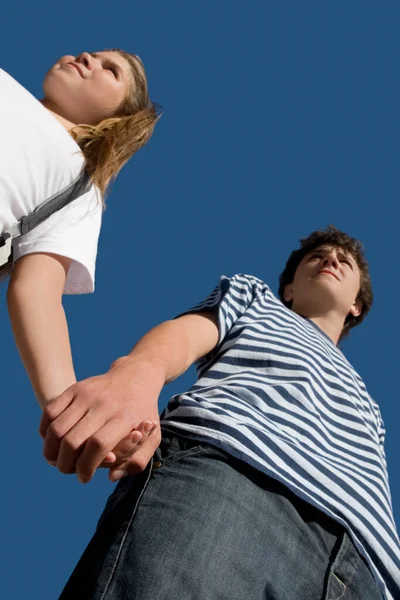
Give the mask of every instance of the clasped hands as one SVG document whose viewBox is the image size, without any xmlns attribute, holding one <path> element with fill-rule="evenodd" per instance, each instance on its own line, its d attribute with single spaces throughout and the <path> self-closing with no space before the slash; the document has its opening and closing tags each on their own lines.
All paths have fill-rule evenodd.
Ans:
<svg viewBox="0 0 400 600">
<path fill-rule="evenodd" d="M 162 372 L 149 363 L 136 362 L 127 358 L 117 360 L 107 373 L 78 382 L 67 389 L 59 396 L 48 403 L 43 412 L 38 432 L 44 440 L 44 456 L 48 462 L 67 474 L 76 473 L 80 482 L 84 483 L 89 482 L 98 467 L 109 467 L 109 479 L 114 482 L 129 474 L 134 474 L 143 471 L 159 445 L 161 438 L 158 414 L 158 398 L 165 381 Z"/>
</svg>

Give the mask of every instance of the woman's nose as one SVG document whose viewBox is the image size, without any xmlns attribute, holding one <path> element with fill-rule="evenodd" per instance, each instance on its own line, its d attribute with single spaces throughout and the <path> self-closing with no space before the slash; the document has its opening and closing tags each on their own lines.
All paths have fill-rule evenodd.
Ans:
<svg viewBox="0 0 400 600">
<path fill-rule="evenodd" d="M 81 62 L 90 70 L 92 70 L 93 66 L 93 60 L 91 56 L 88 52 L 83 52 L 78 56 L 76 60 L 79 62 Z"/>
</svg>

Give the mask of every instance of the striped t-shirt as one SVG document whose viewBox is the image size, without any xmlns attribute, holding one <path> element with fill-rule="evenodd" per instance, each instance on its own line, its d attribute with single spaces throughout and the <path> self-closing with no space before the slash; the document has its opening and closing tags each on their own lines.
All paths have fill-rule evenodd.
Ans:
<svg viewBox="0 0 400 600">
<path fill-rule="evenodd" d="M 218 309 L 219 340 L 215 349 L 196 364 L 199 378 L 188 392 L 173 397 L 162 415 L 161 426 L 191 438 L 213 444 L 280 481 L 302 498 L 326 513 L 348 529 L 356 546 L 368 563 L 386 600 L 400 599 L 400 544 L 394 521 L 383 442 L 385 431 L 378 406 L 369 395 L 363 381 L 329 337 L 311 321 L 300 316 L 285 307 L 264 282 L 252 276 L 238 274 L 231 278 L 223 277 L 208 298 L 188 312 Z"/>
</svg>

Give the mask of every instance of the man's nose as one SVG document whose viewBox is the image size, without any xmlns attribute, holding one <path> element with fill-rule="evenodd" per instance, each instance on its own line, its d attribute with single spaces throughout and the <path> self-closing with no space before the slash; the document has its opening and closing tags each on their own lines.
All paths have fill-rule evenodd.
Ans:
<svg viewBox="0 0 400 600">
<path fill-rule="evenodd" d="M 332 254 L 329 254 L 324 257 L 322 262 L 323 266 L 333 266 L 334 268 L 338 268 L 339 263 L 338 262 L 336 255 Z"/>
</svg>

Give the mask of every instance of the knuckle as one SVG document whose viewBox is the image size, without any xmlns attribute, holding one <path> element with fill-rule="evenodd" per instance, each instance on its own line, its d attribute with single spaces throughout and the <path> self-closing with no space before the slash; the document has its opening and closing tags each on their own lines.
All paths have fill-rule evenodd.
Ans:
<svg viewBox="0 0 400 600">
<path fill-rule="evenodd" d="M 62 438 L 64 434 L 63 429 L 61 424 L 56 422 L 52 422 L 49 426 L 48 430 L 52 436 L 53 436 L 58 439 Z"/>
<path fill-rule="evenodd" d="M 105 451 L 107 448 L 107 439 L 102 435 L 97 433 L 90 438 L 89 442 L 92 449 L 97 452 L 98 451 Z"/>
<path fill-rule="evenodd" d="M 79 448 L 81 444 L 80 440 L 75 436 L 70 434 L 65 437 L 62 443 L 63 448 L 64 448 L 70 451 L 76 452 Z"/>
<path fill-rule="evenodd" d="M 44 408 L 43 413 L 44 417 L 51 421 L 56 417 L 58 413 L 54 404 L 52 403 L 50 403 Z"/>
</svg>

